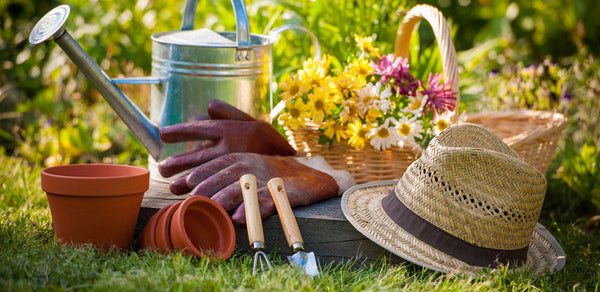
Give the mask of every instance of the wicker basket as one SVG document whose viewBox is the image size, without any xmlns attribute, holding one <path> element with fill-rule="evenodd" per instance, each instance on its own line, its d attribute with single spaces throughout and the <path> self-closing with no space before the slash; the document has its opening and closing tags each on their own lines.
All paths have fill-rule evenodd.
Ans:
<svg viewBox="0 0 600 292">
<path fill-rule="evenodd" d="M 408 166 L 421 155 L 421 151 L 410 146 L 402 148 L 396 147 L 383 151 L 376 150 L 369 146 L 362 150 L 355 150 L 345 143 L 335 141 L 331 146 L 318 144 L 320 133 L 315 125 L 293 130 L 286 129 L 286 133 L 292 146 L 299 151 L 299 155 L 310 157 L 317 155 L 323 156 L 328 163 L 334 168 L 348 170 L 354 177 L 358 183 L 380 180 L 396 179 L 400 178 Z M 519 110 L 515 111 L 478 113 L 468 115 L 467 122 L 478 124 L 487 128 L 500 137 L 528 163 L 532 165 L 542 172 L 546 172 L 550 161 L 556 150 L 557 143 L 566 125 L 566 119 L 562 114 L 540 111 Z M 455 48 L 451 37 L 450 30 L 442 13 L 433 6 L 422 4 L 414 7 L 408 11 L 398 29 L 395 47 L 395 55 L 405 58 L 409 57 L 409 49 L 410 38 L 415 26 L 421 19 L 425 19 L 431 26 L 438 44 L 442 61 L 444 82 L 451 80 L 451 90 L 457 93 L 456 106 L 460 102 L 458 68 Z M 454 120 L 459 115 L 454 115 Z"/>
<path fill-rule="evenodd" d="M 394 179 L 400 178 L 409 165 L 413 162 L 420 156 L 421 152 L 420 148 L 405 147 L 401 148 L 394 146 L 387 150 L 380 151 L 373 148 L 369 145 L 362 150 L 356 150 L 345 143 L 335 141 L 331 146 L 318 143 L 320 134 L 316 125 L 312 125 L 305 128 L 299 128 L 295 130 L 286 129 L 286 134 L 291 145 L 298 151 L 298 155 L 310 157 L 318 155 L 323 157 L 334 169 L 340 169 L 349 171 L 357 183 L 364 183 L 372 181 Z"/>
<path fill-rule="evenodd" d="M 561 114 L 543 111 L 521 110 L 513 111 L 476 113 L 469 115 L 467 121 L 485 127 L 503 139 L 524 161 L 533 166 L 543 173 L 546 173 L 551 160 L 556 151 L 559 141 L 567 125 L 567 119 Z"/>
</svg>

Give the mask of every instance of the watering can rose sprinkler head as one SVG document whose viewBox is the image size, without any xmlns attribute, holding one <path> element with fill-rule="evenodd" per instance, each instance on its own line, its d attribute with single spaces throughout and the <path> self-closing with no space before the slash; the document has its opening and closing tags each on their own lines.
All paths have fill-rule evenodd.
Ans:
<svg viewBox="0 0 600 292">
<path fill-rule="evenodd" d="M 39 44 L 49 39 L 53 39 L 67 54 L 71 59 L 84 74 L 91 84 L 97 89 L 146 149 L 154 159 L 159 160 L 161 152 L 162 146 L 159 136 L 159 128 L 149 120 L 141 110 L 117 87 L 115 82 L 104 73 L 101 69 L 83 50 L 73 39 L 64 27 L 64 25 L 70 13 L 70 9 L 68 5 L 60 5 L 49 12 L 45 15 L 37 22 L 29 36 L 29 42 L 33 45 Z M 160 83 L 160 80 L 155 78 L 148 78 L 139 83 L 151 83 L 155 84 Z"/>
</svg>

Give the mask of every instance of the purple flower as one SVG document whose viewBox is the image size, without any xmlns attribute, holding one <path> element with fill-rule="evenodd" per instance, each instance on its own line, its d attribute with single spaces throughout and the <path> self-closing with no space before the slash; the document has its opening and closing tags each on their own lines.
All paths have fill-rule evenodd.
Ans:
<svg viewBox="0 0 600 292">
<path fill-rule="evenodd" d="M 426 96 L 426 101 L 424 107 L 425 108 L 424 112 L 426 113 L 433 108 L 436 117 L 439 115 L 439 111 L 441 110 L 445 111 L 450 110 L 450 111 L 454 110 L 455 106 L 456 97 L 452 91 L 449 87 L 450 82 L 441 84 L 439 84 L 440 80 L 442 76 L 437 73 L 433 76 L 430 72 L 428 80 L 428 89 L 425 87 L 423 82 L 419 81 L 420 84 L 423 89 L 420 93 L 424 96 Z"/>
<path fill-rule="evenodd" d="M 44 122 L 43 127 L 46 128 L 50 127 L 52 125 L 53 121 L 51 118 L 49 118 Z"/>
<path fill-rule="evenodd" d="M 419 84 L 415 77 L 407 71 L 400 74 L 399 78 L 395 78 L 395 83 L 392 87 L 393 94 L 398 93 L 407 96 L 415 96 L 418 88 Z"/>
<path fill-rule="evenodd" d="M 418 88 L 418 83 L 408 70 L 409 69 L 408 60 L 401 57 L 396 57 L 392 54 L 388 54 L 379 59 L 379 63 L 372 62 L 372 65 L 374 69 L 374 74 L 382 76 L 380 82 L 383 84 L 390 82 L 392 83 L 392 90 L 393 94 L 412 95 L 415 93 Z"/>
</svg>

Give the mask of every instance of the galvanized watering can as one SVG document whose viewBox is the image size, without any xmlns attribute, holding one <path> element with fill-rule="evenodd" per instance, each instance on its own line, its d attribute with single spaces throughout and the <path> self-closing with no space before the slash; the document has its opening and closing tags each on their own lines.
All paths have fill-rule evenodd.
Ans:
<svg viewBox="0 0 600 292">
<path fill-rule="evenodd" d="M 236 32 L 215 32 L 205 29 L 193 30 L 197 0 L 187 0 L 185 7 L 181 30 L 157 33 L 151 37 L 153 44 L 151 77 L 111 79 L 82 49 L 63 27 L 70 12 L 69 6 L 65 5 L 58 6 L 49 12 L 36 24 L 29 37 L 30 43 L 36 45 L 48 39 L 54 39 L 84 74 L 92 85 L 97 89 L 148 151 L 151 176 L 155 179 L 162 180 L 157 168 L 157 162 L 167 157 L 183 153 L 190 150 L 186 143 L 164 144 L 159 140 L 159 130 L 166 126 L 193 120 L 206 112 L 206 108 L 210 100 L 215 98 L 223 100 L 256 117 L 260 116 L 259 104 L 271 98 L 270 86 L 272 73 L 272 45 L 277 42 L 281 33 L 290 29 L 299 29 L 310 36 L 314 46 L 316 59 L 320 58 L 320 48 L 317 38 L 308 30 L 302 26 L 287 25 L 273 29 L 268 35 L 250 34 L 248 18 L 244 0 L 232 0 L 236 21 Z M 118 88 L 116 84 L 152 84 L 150 118 L 146 117 L 140 109 Z"/>
</svg>

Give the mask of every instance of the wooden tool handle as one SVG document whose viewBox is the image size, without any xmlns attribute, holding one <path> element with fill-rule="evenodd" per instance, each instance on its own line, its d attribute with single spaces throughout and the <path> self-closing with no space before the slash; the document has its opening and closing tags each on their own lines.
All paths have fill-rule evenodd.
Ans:
<svg viewBox="0 0 600 292">
<path fill-rule="evenodd" d="M 240 184 L 242 191 L 245 208 L 246 226 L 247 224 L 248 236 L 250 245 L 254 248 L 254 243 L 257 242 L 264 244 L 264 236 L 258 200 L 256 180 L 255 176 L 251 174 L 245 174 L 240 179 Z"/>
<path fill-rule="evenodd" d="M 289 246 L 292 247 L 295 243 L 299 243 L 303 244 L 303 240 L 296 220 L 291 208 L 284 186 L 282 178 L 273 178 L 268 183 L 268 188 L 272 197 L 281 221 L 284 232 Z"/>
</svg>

